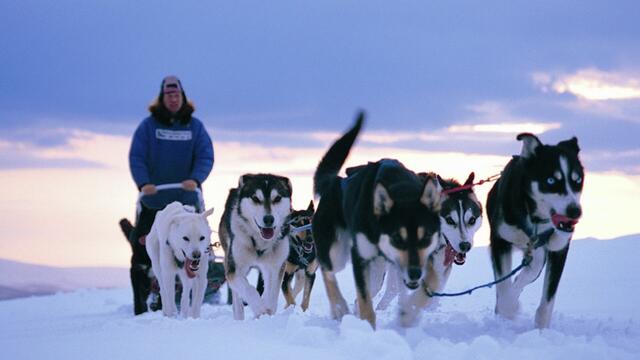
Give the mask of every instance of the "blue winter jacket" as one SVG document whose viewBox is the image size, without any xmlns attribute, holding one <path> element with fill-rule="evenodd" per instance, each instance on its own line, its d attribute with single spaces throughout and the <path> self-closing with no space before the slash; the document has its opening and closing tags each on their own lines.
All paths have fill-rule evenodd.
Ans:
<svg viewBox="0 0 640 360">
<path fill-rule="evenodd" d="M 134 134 L 129 155 L 129 161 L 131 173 L 139 190 L 145 184 L 158 185 L 172 183 L 178 183 L 190 179 L 194 180 L 200 185 L 205 181 L 212 169 L 214 161 L 214 154 L 212 142 L 203 124 L 193 116 L 188 123 L 184 124 L 177 122 L 171 125 L 165 125 L 156 120 L 153 116 L 149 116 L 141 122 Z"/>
</svg>

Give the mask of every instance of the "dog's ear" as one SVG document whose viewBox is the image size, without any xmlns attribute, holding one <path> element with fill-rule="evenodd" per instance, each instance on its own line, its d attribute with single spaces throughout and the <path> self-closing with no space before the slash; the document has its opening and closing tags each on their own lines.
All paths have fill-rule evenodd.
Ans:
<svg viewBox="0 0 640 360">
<path fill-rule="evenodd" d="M 238 188 L 242 188 L 246 182 L 254 175 L 250 174 L 244 174 L 239 177 L 238 186 Z"/>
<path fill-rule="evenodd" d="M 442 188 L 439 182 L 436 177 L 431 176 L 426 179 L 424 187 L 420 201 L 426 206 L 436 212 L 439 212 L 441 207 L 441 194 Z"/>
<path fill-rule="evenodd" d="M 444 180 L 440 175 L 436 175 L 437 180 L 439 184 L 442 188 L 445 188 L 446 184 Z M 427 175 L 424 176 L 425 181 L 429 179 L 429 176 Z"/>
<path fill-rule="evenodd" d="M 381 183 L 377 183 L 374 190 L 373 207 L 374 215 L 379 216 L 389 213 L 394 203 L 389 194 L 386 188 Z"/>
<path fill-rule="evenodd" d="M 559 143 L 558 142 L 558 146 L 566 149 L 577 154 L 579 153 L 580 149 L 578 145 L 578 141 L 576 137 L 575 136 L 571 138 L 571 139 L 563 141 Z"/>
<path fill-rule="evenodd" d="M 464 184 L 465 185 L 472 185 L 475 177 L 475 173 L 473 172 L 471 172 L 468 177 Z"/>
<path fill-rule="evenodd" d="M 542 145 L 539 139 L 534 135 L 530 133 L 522 133 L 516 136 L 518 141 L 523 141 L 523 145 L 520 156 L 524 158 L 529 158 L 534 156 L 537 148 Z"/>
<path fill-rule="evenodd" d="M 315 211 L 314 206 L 313 200 L 311 200 L 308 206 L 307 211 L 313 212 Z"/>
<path fill-rule="evenodd" d="M 292 184 L 289 178 L 287 177 L 282 177 L 284 183 L 288 192 L 290 198 L 292 195 Z"/>
<path fill-rule="evenodd" d="M 203 213 L 203 218 L 207 218 L 209 216 L 213 214 L 214 210 L 213 206 L 212 208 L 211 208 Z"/>
</svg>

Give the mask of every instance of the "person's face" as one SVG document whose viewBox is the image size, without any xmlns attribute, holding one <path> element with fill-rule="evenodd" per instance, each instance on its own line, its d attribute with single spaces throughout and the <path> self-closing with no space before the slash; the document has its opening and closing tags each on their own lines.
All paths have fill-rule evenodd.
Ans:
<svg viewBox="0 0 640 360">
<path fill-rule="evenodd" d="M 171 113 L 175 113 L 182 107 L 183 101 L 182 95 L 181 92 L 172 92 L 170 93 L 165 93 L 163 96 L 163 102 L 165 106 Z"/>
</svg>

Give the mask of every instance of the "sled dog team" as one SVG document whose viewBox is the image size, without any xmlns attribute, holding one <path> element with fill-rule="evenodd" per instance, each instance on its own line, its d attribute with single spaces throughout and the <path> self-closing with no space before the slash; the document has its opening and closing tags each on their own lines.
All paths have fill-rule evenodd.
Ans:
<svg viewBox="0 0 640 360">
<path fill-rule="evenodd" d="M 360 112 L 354 126 L 334 143 L 320 161 L 314 175 L 314 193 L 320 199 L 315 212 L 312 202 L 307 210 L 293 211 L 291 202 L 293 189 L 289 178 L 271 174 L 246 174 L 241 176 L 237 187 L 230 190 L 217 232 L 225 254 L 225 273 L 231 293 L 234 319 L 244 319 L 244 306 L 248 306 L 255 317 L 276 312 L 281 288 L 288 306 L 295 304 L 295 296 L 304 288 L 302 309 L 307 310 L 316 270 L 320 266 L 333 319 L 339 319 L 352 311 L 376 328 L 376 310 L 384 309 L 398 296 L 400 324 L 410 326 L 417 322 L 421 313 L 433 300 L 432 294 L 443 291 L 454 264 L 463 265 L 467 252 L 472 248 L 474 235 L 483 221 L 482 206 L 473 191 L 474 173 L 470 173 L 464 184 L 429 172 L 414 172 L 395 159 L 383 159 L 347 169 L 345 177 L 338 176 L 364 123 L 364 114 Z M 517 247 L 529 261 L 520 273 L 496 285 L 495 313 L 506 318 L 514 318 L 519 309 L 519 297 L 525 286 L 534 281 L 544 272 L 543 294 L 535 316 L 535 325 L 541 329 L 549 326 L 555 298 L 574 228 L 582 214 L 580 202 L 584 171 L 578 157 L 579 147 L 575 137 L 554 145 L 542 144 L 536 136 L 525 132 L 516 138 L 523 143 L 521 153 L 510 160 L 488 194 L 486 212 L 490 226 L 490 250 L 495 280 L 512 272 L 512 253 Z M 213 210 L 199 214 L 175 201 L 159 213 L 147 238 L 147 251 L 160 284 L 164 315 L 173 316 L 177 311 L 173 291 L 177 274 L 183 284 L 181 316 L 198 317 L 206 283 L 207 261 L 201 261 L 210 242 L 211 230 L 206 220 Z M 335 274 L 345 268 L 350 259 L 356 290 L 355 306 L 351 308 L 342 294 Z M 259 286 L 254 286 L 246 279 L 251 268 L 260 272 Z M 386 287 L 379 303 L 375 307 L 372 300 L 382 289 L 386 277 Z M 293 290 L 290 284 L 295 276 L 296 282 Z"/>
</svg>

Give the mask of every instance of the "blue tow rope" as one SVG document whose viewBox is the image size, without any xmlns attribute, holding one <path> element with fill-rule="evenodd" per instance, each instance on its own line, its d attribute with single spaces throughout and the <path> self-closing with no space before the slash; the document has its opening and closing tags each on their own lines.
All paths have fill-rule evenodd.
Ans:
<svg viewBox="0 0 640 360">
<path fill-rule="evenodd" d="M 504 281 L 508 279 L 513 276 L 520 271 L 525 267 L 529 265 L 531 258 L 527 256 L 528 257 L 523 258 L 522 263 L 508 274 L 499 279 L 486 284 L 480 285 L 470 289 L 461 292 L 453 293 L 441 293 L 432 291 L 426 287 L 425 290 L 426 295 L 430 297 L 454 297 L 469 294 L 478 289 L 488 287 L 486 288 L 490 288 L 494 285 Z"/>
<path fill-rule="evenodd" d="M 531 263 L 532 259 L 532 255 L 528 252 L 523 258 L 522 263 L 505 276 L 489 283 L 481 285 L 475 287 L 461 292 L 453 293 L 440 293 L 431 291 L 428 287 L 425 287 L 425 292 L 428 297 L 454 297 L 469 294 L 478 289 L 483 288 L 490 288 L 494 285 L 503 282 L 516 274 Z M 534 250 L 542 246 L 544 246 L 553 232 L 553 229 L 547 230 L 539 236 L 537 224 L 548 221 L 538 221 L 535 226 L 532 238 L 533 247 L 529 250 Z M 547 260 L 545 255 L 544 263 L 534 281 L 539 277 L 545 265 Z"/>
</svg>

